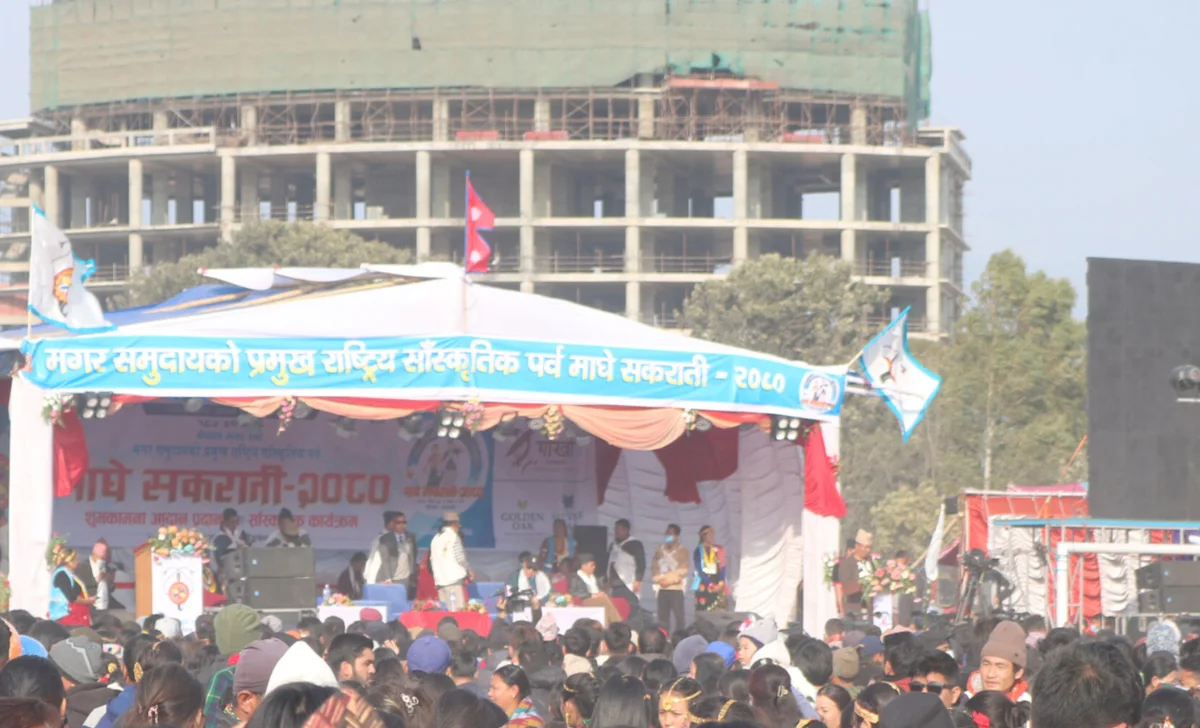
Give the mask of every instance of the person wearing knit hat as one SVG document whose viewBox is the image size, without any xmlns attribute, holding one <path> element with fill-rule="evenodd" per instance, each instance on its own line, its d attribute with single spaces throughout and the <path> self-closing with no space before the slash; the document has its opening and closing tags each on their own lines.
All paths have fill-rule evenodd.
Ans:
<svg viewBox="0 0 1200 728">
<path fill-rule="evenodd" d="M 1023 696 L 1026 686 L 1023 676 L 1027 656 L 1024 630 L 1018 623 L 1011 621 L 1002 621 L 993 630 L 982 650 L 979 672 L 983 689 L 997 691 L 1008 695 L 1014 702 L 1029 698 Z"/>
<path fill-rule="evenodd" d="M 858 677 L 861 667 L 859 653 L 855 648 L 847 647 L 838 649 L 833 651 L 832 660 L 833 673 L 832 678 L 833 683 L 846 688 L 854 685 L 854 680 Z"/>
<path fill-rule="evenodd" d="M 56 643 L 49 652 L 49 658 L 61 675 L 63 684 L 66 689 L 66 719 L 68 728 L 80 728 L 94 710 L 109 703 L 116 696 L 113 691 L 99 681 L 103 666 L 102 651 L 99 645 L 79 636 Z"/>
<path fill-rule="evenodd" d="M 743 668 L 749 669 L 753 663 L 754 656 L 763 646 L 776 641 L 778 637 L 778 627 L 773 617 L 767 616 L 758 618 L 752 617 L 747 618 L 739 630 L 737 654 L 737 659 Z"/>
<path fill-rule="evenodd" d="M 252 642 L 240 652 L 233 679 L 233 697 L 231 711 L 240 723 L 248 721 L 258 706 L 266 692 L 269 682 L 276 667 L 288 650 L 287 646 L 280 640 L 274 638 Z"/>
<path fill-rule="evenodd" d="M 1149 626 L 1146 633 L 1146 646 L 1148 655 L 1158 651 L 1167 652 L 1178 658 L 1180 654 L 1181 633 L 1177 625 L 1170 620 L 1156 622 Z"/>
<path fill-rule="evenodd" d="M 271 693 L 278 687 L 292 683 L 309 683 L 318 687 L 339 688 L 339 683 L 332 669 L 304 640 L 297 642 L 288 648 L 273 670 L 267 685 L 265 696 Z"/>
<path fill-rule="evenodd" d="M 161 633 L 164 639 L 173 640 L 182 636 L 182 625 L 180 620 L 169 617 L 165 617 L 158 620 L 155 625 L 156 630 Z"/>
<path fill-rule="evenodd" d="M 954 728 L 954 721 L 940 699 L 935 695 L 928 693 L 902 693 L 888 703 L 881 712 L 876 721 L 869 721 L 873 724 L 879 724 L 892 728 Z"/>
<path fill-rule="evenodd" d="M 260 637 L 262 632 L 258 613 L 248 605 L 235 604 L 223 607 L 214 620 L 217 647 L 222 655 L 231 656 L 239 653 L 248 645 Z"/>
</svg>

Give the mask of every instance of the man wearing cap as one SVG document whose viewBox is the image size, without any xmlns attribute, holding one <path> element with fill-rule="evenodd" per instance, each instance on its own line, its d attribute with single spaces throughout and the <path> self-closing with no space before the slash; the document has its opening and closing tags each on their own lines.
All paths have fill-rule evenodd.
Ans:
<svg viewBox="0 0 1200 728">
<path fill-rule="evenodd" d="M 407 517 L 403 512 L 388 511 L 384 513 L 384 530 L 373 542 L 364 573 L 368 584 L 395 584 L 404 585 L 411 596 L 415 597 L 415 580 L 417 573 L 416 544 L 407 532 Z"/>
<path fill-rule="evenodd" d="M 830 683 L 841 687 L 851 694 L 851 698 L 856 698 L 862 688 L 854 683 L 861 669 L 860 662 L 860 657 L 857 649 L 852 647 L 834 649 L 832 658 L 833 670 Z"/>
<path fill-rule="evenodd" d="M 66 711 L 64 715 L 68 728 L 81 728 L 86 720 L 93 711 L 108 704 L 118 694 L 99 681 L 103 663 L 100 646 L 83 636 L 77 636 L 54 644 L 49 653 L 49 659 L 60 672 L 66 695 Z"/>
<path fill-rule="evenodd" d="M 239 654 L 239 660 L 234 671 L 231 705 L 226 709 L 222 721 L 222 726 L 228 728 L 248 721 L 255 711 L 266 692 L 273 671 L 288 649 L 286 644 L 280 640 L 272 638 L 253 642 L 246 646 Z"/>
<path fill-rule="evenodd" d="M 264 545 L 265 547 L 312 548 L 312 542 L 306 531 L 298 526 L 292 513 L 289 509 L 285 508 L 280 511 L 278 518 L 278 528 L 268 539 Z"/>
<path fill-rule="evenodd" d="M 461 526 L 459 515 L 451 510 L 444 514 L 442 528 L 432 541 L 430 549 L 430 564 L 439 600 L 451 611 L 457 611 L 465 608 L 467 601 L 465 586 L 466 581 L 473 577 L 469 568 L 461 535 Z"/>
<path fill-rule="evenodd" d="M 1018 623 L 1011 621 L 1002 621 L 993 630 L 982 650 L 979 671 L 967 682 L 971 694 L 984 690 L 998 691 L 1004 693 L 1014 702 L 1029 701 L 1028 684 L 1024 677 L 1027 656 L 1024 630 Z"/>
<path fill-rule="evenodd" d="M 407 665 L 409 672 L 418 671 L 435 674 L 446 674 L 452 663 L 451 650 L 447 642 L 438 637 L 430 635 L 417 638 L 409 647 L 406 657 Z"/>
<path fill-rule="evenodd" d="M 854 550 L 838 563 L 835 590 L 840 613 L 844 618 L 861 617 L 863 593 L 860 578 L 860 564 L 868 562 L 871 552 L 872 534 L 860 528 L 856 536 Z"/>
<path fill-rule="evenodd" d="M 226 710 L 232 704 L 233 698 L 232 688 L 235 676 L 236 656 L 250 644 L 261 637 L 262 629 L 259 616 L 256 611 L 247 605 L 236 604 L 224 607 L 216 616 L 213 623 L 217 646 L 221 656 L 216 663 L 221 667 L 206 682 L 201 679 L 206 686 L 204 709 L 205 728 L 219 728 L 222 724 Z"/>
</svg>

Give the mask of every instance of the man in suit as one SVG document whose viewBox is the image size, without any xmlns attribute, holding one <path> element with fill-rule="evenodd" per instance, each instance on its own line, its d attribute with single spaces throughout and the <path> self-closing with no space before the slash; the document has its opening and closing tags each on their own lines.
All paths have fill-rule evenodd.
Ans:
<svg viewBox="0 0 1200 728">
<path fill-rule="evenodd" d="M 609 551 L 607 575 L 611 596 L 625 599 L 635 613 L 638 609 L 641 585 L 646 569 L 646 559 L 644 547 L 640 541 L 631 537 L 629 520 L 621 519 L 614 524 L 614 539 Z"/>
<path fill-rule="evenodd" d="M 396 511 L 386 511 L 384 515 L 384 531 L 374 539 L 364 572 L 367 584 L 398 584 L 406 586 L 410 599 L 416 598 L 417 558 L 415 540 L 407 532 L 407 519 L 404 513 Z"/>
<path fill-rule="evenodd" d="M 114 580 L 114 571 L 109 568 L 109 561 L 111 557 L 111 551 L 105 539 L 100 539 L 94 545 L 87 564 L 83 564 L 76 572 L 76 578 L 84 587 L 88 595 L 96 598 L 95 609 L 100 610 L 109 610 L 124 609 L 123 605 L 111 597 Z"/>
</svg>

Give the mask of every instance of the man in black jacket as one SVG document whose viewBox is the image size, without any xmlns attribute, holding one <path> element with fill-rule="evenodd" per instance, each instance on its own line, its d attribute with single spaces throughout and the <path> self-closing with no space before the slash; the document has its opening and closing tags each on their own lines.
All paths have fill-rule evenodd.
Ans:
<svg viewBox="0 0 1200 728">
<path fill-rule="evenodd" d="M 85 637 L 79 636 L 55 644 L 49 652 L 49 659 L 59 670 L 66 693 L 66 721 L 68 728 L 82 728 L 84 722 L 94 710 L 109 703 L 118 694 L 98 681 L 103 664 L 100 646 Z"/>
<path fill-rule="evenodd" d="M 646 566 L 645 550 L 642 543 L 630 536 L 630 522 L 625 519 L 620 519 L 614 525 L 614 541 L 609 550 L 608 569 L 608 580 L 611 596 L 623 598 L 628 602 L 633 613 L 637 613 L 639 606 L 639 595 Z"/>
</svg>

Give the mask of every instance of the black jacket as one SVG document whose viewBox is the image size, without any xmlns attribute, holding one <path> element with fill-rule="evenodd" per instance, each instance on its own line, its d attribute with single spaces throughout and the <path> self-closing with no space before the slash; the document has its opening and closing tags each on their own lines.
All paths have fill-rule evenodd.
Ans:
<svg viewBox="0 0 1200 728">
<path fill-rule="evenodd" d="M 102 683 L 89 683 L 75 686 L 66 692 L 66 699 L 67 709 L 65 717 L 69 728 L 82 728 L 84 722 L 95 709 L 106 705 L 120 694 Z"/>
</svg>

